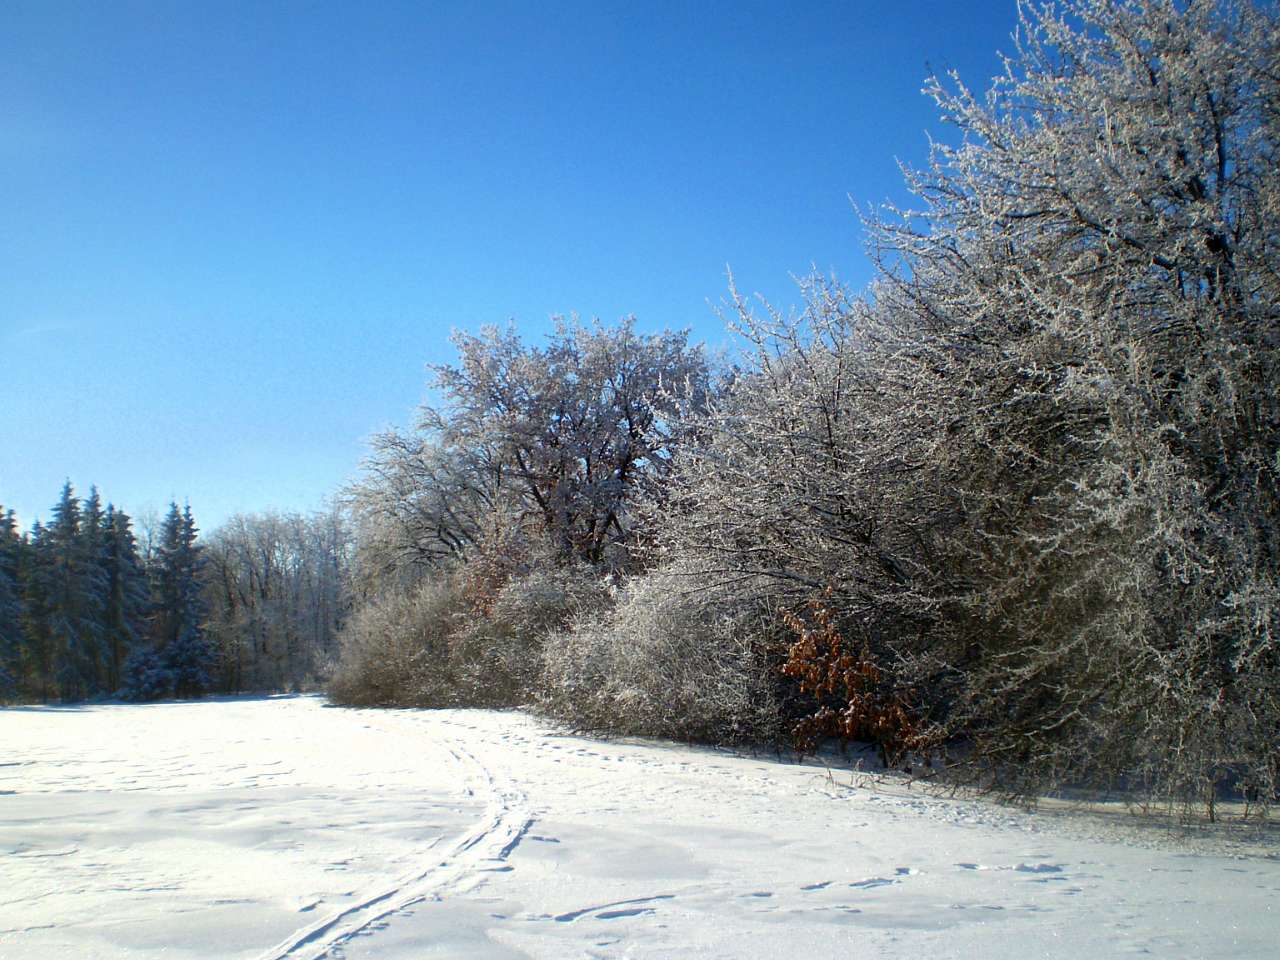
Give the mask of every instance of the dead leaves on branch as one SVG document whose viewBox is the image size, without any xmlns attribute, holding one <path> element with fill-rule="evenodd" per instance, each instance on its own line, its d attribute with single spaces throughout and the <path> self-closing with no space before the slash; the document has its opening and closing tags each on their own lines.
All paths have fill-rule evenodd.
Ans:
<svg viewBox="0 0 1280 960">
<path fill-rule="evenodd" d="M 813 709 L 797 720 L 792 730 L 794 746 L 800 755 L 814 754 L 823 739 L 838 738 L 841 742 L 862 741 L 876 745 L 886 765 L 897 765 L 908 753 L 928 751 L 932 743 L 926 727 L 911 708 L 907 691 L 898 689 L 892 674 L 884 669 L 866 645 L 854 645 L 843 636 L 827 592 L 823 597 L 810 599 L 801 611 L 784 611 L 782 620 L 793 635 L 781 673 L 799 682 L 800 692 L 813 698 Z"/>
</svg>

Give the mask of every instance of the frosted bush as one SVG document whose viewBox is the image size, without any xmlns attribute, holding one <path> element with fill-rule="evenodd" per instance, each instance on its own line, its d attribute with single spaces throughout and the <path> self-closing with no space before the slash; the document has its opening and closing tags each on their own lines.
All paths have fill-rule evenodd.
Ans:
<svg viewBox="0 0 1280 960">
<path fill-rule="evenodd" d="M 467 702 L 474 705 L 497 706 L 522 705 L 532 700 L 540 669 L 542 645 L 549 634 L 563 628 L 578 609 L 598 607 L 603 601 L 605 585 L 598 572 L 587 566 L 558 567 L 548 562 L 508 581 L 492 595 L 483 613 L 473 613 L 449 640 L 449 662 Z"/>
<path fill-rule="evenodd" d="M 475 596 L 476 581 L 466 567 L 378 598 L 359 610 L 343 633 L 341 658 L 329 691 L 336 701 L 361 705 L 472 706 L 512 706 L 529 702 L 538 675 L 542 643 L 547 633 L 564 625 L 578 606 L 603 595 L 604 584 L 586 568 L 544 566 L 515 577 L 481 597 Z"/>
<path fill-rule="evenodd" d="M 745 606 L 735 610 L 709 596 L 693 592 L 698 584 L 677 572 L 659 571 L 632 579 L 621 591 L 615 606 L 601 613 L 579 617 L 570 628 L 549 637 L 543 649 L 541 709 L 552 717 L 581 730 L 715 742 L 768 741 L 778 733 L 778 711 L 765 648 L 759 637 L 759 620 Z"/>
<path fill-rule="evenodd" d="M 1280 596 L 1274 571 L 1280 551 L 1280 399 L 1279 222 L 1280 90 L 1280 20 L 1270 5 L 1206 2 L 1071 0 L 1056 6 L 1024 7 L 1016 51 L 986 97 L 975 96 L 954 77 L 930 80 L 927 89 L 960 135 L 935 144 L 929 164 L 907 176 L 921 209 L 891 212 L 870 224 L 883 275 L 865 301 L 820 278 L 808 283 L 803 316 L 760 315 L 738 298 L 736 321 L 756 352 L 728 394 L 716 402 L 677 466 L 663 546 L 713 585 L 790 610 L 825 596 L 843 640 L 873 657 L 931 741 L 963 744 L 971 776 L 1025 797 L 1064 784 L 1127 789 L 1174 802 L 1209 802 L 1224 788 L 1269 802 L 1278 796 L 1276 730 L 1280 728 Z"/>
<path fill-rule="evenodd" d="M 461 699 L 449 664 L 448 638 L 464 612 L 464 601 L 451 578 L 427 580 L 415 587 L 386 593 L 358 610 L 342 633 L 340 660 L 328 690 L 336 702 L 365 706 L 413 705 L 418 706 L 450 706 Z"/>
</svg>

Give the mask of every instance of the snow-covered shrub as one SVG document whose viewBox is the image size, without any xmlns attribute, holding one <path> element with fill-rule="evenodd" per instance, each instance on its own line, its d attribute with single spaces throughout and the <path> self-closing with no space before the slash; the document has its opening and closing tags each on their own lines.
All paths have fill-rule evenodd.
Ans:
<svg viewBox="0 0 1280 960">
<path fill-rule="evenodd" d="M 615 605 L 600 612 L 581 614 L 569 628 L 550 636 L 544 645 L 540 709 L 551 717 L 579 729 L 604 733 L 652 736 L 717 743 L 772 740 L 778 732 L 778 714 L 768 648 L 760 632 L 760 620 L 749 607 L 735 606 L 698 590 L 698 583 L 679 571 L 660 570 L 630 579 L 621 589 Z"/>
<path fill-rule="evenodd" d="M 139 646 L 128 655 L 122 667 L 122 683 L 118 695 L 126 701 L 143 702 L 174 696 L 175 682 L 173 674 L 166 666 L 158 652 L 148 646 Z"/>
<path fill-rule="evenodd" d="M 450 664 L 469 704 L 501 706 L 525 704 L 532 700 L 541 665 L 541 650 L 548 635 L 563 628 L 578 610 L 597 608 L 605 602 L 605 582 L 598 571 L 586 565 L 559 567 L 548 562 L 511 579 L 491 593 L 482 611 L 474 611 L 449 640 Z"/>
<path fill-rule="evenodd" d="M 415 587 L 385 592 L 358 609 L 340 634 L 341 656 L 329 685 L 329 694 L 335 702 L 361 706 L 451 706 L 459 703 L 459 693 L 449 663 L 448 637 L 456 629 L 467 606 L 452 578 L 446 577 L 424 581 Z"/>
<path fill-rule="evenodd" d="M 529 702 L 540 666 L 541 647 L 546 634 L 566 624 L 576 609 L 603 596 L 603 584 L 590 568 L 545 565 L 508 579 L 498 587 L 486 576 L 482 603 L 477 603 L 476 578 L 466 566 L 407 589 L 385 593 L 356 612 L 342 634 L 342 653 L 329 689 L 335 701 L 363 705 L 474 706 L 511 706 Z"/>
<path fill-rule="evenodd" d="M 214 663 L 214 654 L 208 643 L 200 633 L 193 630 L 184 630 L 180 635 L 165 646 L 162 656 L 163 661 L 173 679 L 175 694 L 180 697 L 197 697 L 211 687 L 209 672 Z"/>
</svg>

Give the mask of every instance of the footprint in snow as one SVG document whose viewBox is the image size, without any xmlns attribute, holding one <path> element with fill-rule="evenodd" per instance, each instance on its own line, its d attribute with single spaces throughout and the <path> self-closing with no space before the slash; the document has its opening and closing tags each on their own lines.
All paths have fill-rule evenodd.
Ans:
<svg viewBox="0 0 1280 960">
<path fill-rule="evenodd" d="M 874 877 L 855 882 L 849 884 L 850 887 L 862 889 L 870 889 L 895 884 L 900 881 L 882 877 Z"/>
<path fill-rule="evenodd" d="M 599 918 L 610 919 L 656 912 L 650 908 L 644 908 L 637 910 L 612 910 L 608 908 L 621 907 L 629 907 L 633 905 L 645 904 L 657 901 L 675 899 L 675 895 L 658 895 L 651 897 L 639 898 L 602 904 L 576 910 L 554 916 L 556 922 L 567 923 L 572 922 L 587 914 L 592 914 Z"/>
</svg>

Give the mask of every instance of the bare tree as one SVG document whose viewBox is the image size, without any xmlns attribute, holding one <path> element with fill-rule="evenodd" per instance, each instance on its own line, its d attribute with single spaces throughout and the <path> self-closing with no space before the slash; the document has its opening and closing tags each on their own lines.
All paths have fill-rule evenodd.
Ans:
<svg viewBox="0 0 1280 960">
<path fill-rule="evenodd" d="M 351 608 L 351 537 L 347 522 L 339 511 L 307 515 L 270 513 L 233 516 L 206 540 L 206 598 L 209 608 L 208 633 L 218 652 L 224 687 L 232 691 L 296 688 L 325 676 L 338 653 L 337 635 Z"/>
</svg>

